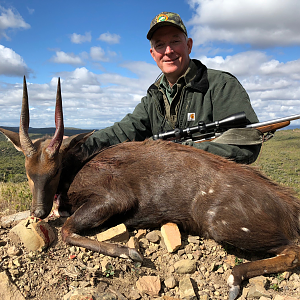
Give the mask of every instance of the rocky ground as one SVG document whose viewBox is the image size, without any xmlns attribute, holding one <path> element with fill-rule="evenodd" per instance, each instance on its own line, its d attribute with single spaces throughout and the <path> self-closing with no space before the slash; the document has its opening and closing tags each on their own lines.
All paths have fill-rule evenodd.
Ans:
<svg viewBox="0 0 300 300">
<path fill-rule="evenodd" d="M 65 300 L 94 299 L 118 300 L 159 299 L 168 300 L 183 299 L 218 300 L 227 299 L 228 290 L 226 282 L 232 268 L 235 264 L 258 258 L 253 255 L 244 253 L 237 249 L 230 249 L 211 240 L 206 240 L 196 236 L 182 235 L 182 247 L 174 253 L 168 253 L 164 244 L 159 230 L 131 232 L 130 235 L 138 235 L 140 250 L 144 257 L 142 264 L 119 258 L 112 258 L 78 248 L 69 246 L 62 242 L 60 235 L 60 229 L 62 225 L 62 219 L 50 219 L 49 223 L 55 231 L 57 236 L 56 240 L 45 252 L 29 252 L 22 245 L 14 246 L 7 235 L 15 223 L 0 226 L 0 294 L 5 299 L 27 299 L 50 300 L 61 299 Z M 295 300 L 300 298 L 300 268 L 290 272 L 257 277 L 243 283 L 243 290 L 238 299 L 259 299 L 264 300 L 273 299 L 277 300 L 284 299 Z"/>
</svg>

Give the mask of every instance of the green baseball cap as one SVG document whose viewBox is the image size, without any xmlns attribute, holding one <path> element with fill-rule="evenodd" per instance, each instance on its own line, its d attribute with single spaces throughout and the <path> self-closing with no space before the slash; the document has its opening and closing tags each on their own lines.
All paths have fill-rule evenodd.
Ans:
<svg viewBox="0 0 300 300">
<path fill-rule="evenodd" d="M 154 17 L 154 18 L 151 22 L 150 26 L 150 30 L 148 31 L 147 38 L 150 41 L 155 31 L 159 28 L 167 25 L 176 27 L 182 31 L 187 35 L 187 31 L 185 26 L 181 18 L 178 14 L 170 12 L 163 12 Z"/>
</svg>

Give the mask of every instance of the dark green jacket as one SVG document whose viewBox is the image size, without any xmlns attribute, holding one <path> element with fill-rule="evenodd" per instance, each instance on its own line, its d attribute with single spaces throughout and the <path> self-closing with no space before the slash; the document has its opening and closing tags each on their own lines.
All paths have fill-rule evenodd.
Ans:
<svg viewBox="0 0 300 300">
<path fill-rule="evenodd" d="M 166 98 L 158 82 L 155 83 L 149 87 L 147 94 L 136 107 L 133 113 L 127 114 L 120 122 L 116 122 L 113 126 L 97 131 L 82 145 L 90 155 L 104 147 L 126 141 L 141 141 L 151 137 L 155 134 L 174 129 L 174 127 L 183 128 L 196 126 L 200 120 L 208 123 L 222 119 L 234 113 L 244 111 L 250 123 L 255 123 L 259 121 L 250 103 L 249 97 L 245 90 L 234 76 L 226 72 L 208 69 L 199 60 L 191 60 L 190 67 L 193 62 L 196 66 L 195 76 L 184 86 L 180 94 L 177 103 L 171 103 L 171 111 L 175 112 L 176 123 L 166 117 Z M 236 161 L 242 163 L 251 163 L 256 159 L 260 149 L 260 145 L 244 146 L 239 146 L 207 142 L 197 143 L 191 142 L 190 145 L 207 151 Z M 188 113 L 195 113 L 195 121 L 188 121 L 187 116 Z"/>
</svg>

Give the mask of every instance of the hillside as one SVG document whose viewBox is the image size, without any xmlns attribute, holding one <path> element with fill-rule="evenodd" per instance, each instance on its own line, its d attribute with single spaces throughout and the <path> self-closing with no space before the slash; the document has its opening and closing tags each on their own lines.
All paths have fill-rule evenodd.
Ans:
<svg viewBox="0 0 300 300">
<path fill-rule="evenodd" d="M 28 129 L 29 134 L 44 135 L 53 135 L 55 132 L 55 127 L 43 128 L 35 128 L 29 127 L 29 131 Z M 70 128 L 66 127 L 68 128 L 64 128 L 64 134 L 67 135 L 73 135 L 77 134 L 82 133 L 93 131 L 93 129 L 86 129 Z M 15 132 L 19 132 L 19 127 L 10 127 L 0 126 L 2 128 Z"/>
</svg>

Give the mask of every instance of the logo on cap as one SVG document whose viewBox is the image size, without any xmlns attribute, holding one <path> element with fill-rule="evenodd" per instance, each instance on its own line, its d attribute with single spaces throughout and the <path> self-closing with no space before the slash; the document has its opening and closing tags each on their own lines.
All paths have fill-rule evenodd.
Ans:
<svg viewBox="0 0 300 300">
<path fill-rule="evenodd" d="M 160 14 L 157 18 L 157 23 L 160 22 L 167 21 L 168 20 L 168 16 L 164 14 Z"/>
</svg>

